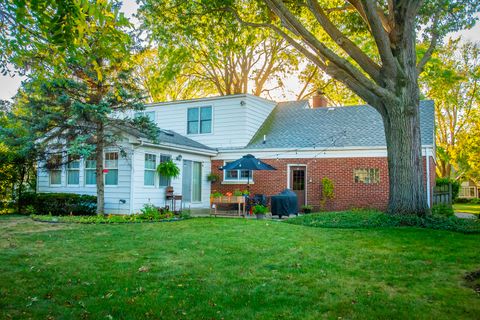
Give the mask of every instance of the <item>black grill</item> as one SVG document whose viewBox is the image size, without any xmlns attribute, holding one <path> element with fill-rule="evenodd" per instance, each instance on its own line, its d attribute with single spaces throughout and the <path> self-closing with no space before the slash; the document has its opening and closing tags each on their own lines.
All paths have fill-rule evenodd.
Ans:
<svg viewBox="0 0 480 320">
<path fill-rule="evenodd" d="M 277 215 L 281 218 L 283 216 L 288 216 L 292 214 L 298 215 L 298 203 L 296 194 L 290 189 L 286 189 L 277 195 L 271 196 L 271 211 L 272 215 Z"/>
</svg>

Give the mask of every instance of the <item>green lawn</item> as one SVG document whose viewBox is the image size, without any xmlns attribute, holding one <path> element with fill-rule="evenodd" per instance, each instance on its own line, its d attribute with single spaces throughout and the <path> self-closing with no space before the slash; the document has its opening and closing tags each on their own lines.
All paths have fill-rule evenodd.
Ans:
<svg viewBox="0 0 480 320">
<path fill-rule="evenodd" d="M 480 297 L 463 279 L 467 273 L 480 269 L 480 235 L 467 235 L 453 232 L 408 228 L 360 229 L 332 229 L 307 227 L 279 222 L 240 219 L 200 218 L 177 222 L 144 224 L 109 225 L 53 224 L 33 222 L 28 218 L 0 217 L 0 319 L 18 318 L 55 319 L 268 319 L 407 319 L 477 319 L 480 314 Z"/>
<path fill-rule="evenodd" d="M 474 214 L 480 214 L 480 204 L 459 203 L 455 203 L 453 206 L 455 212 L 469 213 Z"/>
</svg>

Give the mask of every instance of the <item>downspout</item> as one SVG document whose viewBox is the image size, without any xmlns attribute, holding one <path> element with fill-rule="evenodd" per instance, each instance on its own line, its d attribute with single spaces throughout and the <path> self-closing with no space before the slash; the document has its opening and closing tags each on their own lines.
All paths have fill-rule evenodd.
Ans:
<svg viewBox="0 0 480 320">
<path fill-rule="evenodd" d="M 430 209 L 431 205 L 431 193 L 430 174 L 430 158 L 429 151 L 426 147 L 425 149 L 426 163 L 426 173 L 427 191 L 427 198 L 428 206 Z"/>
<path fill-rule="evenodd" d="M 131 172 L 130 191 L 130 214 L 134 214 L 134 191 L 135 183 L 134 179 L 135 171 L 135 151 L 139 148 L 143 146 L 143 140 L 140 140 L 139 138 L 140 143 L 141 144 L 136 147 L 133 147 L 132 157 L 131 166 Z"/>
</svg>

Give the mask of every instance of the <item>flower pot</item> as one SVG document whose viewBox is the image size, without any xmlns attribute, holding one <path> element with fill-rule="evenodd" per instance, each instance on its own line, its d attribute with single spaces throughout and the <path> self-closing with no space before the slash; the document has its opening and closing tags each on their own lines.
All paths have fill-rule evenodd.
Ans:
<svg viewBox="0 0 480 320">
<path fill-rule="evenodd" d="M 265 214 L 256 214 L 256 218 L 260 220 L 265 219 Z"/>
</svg>

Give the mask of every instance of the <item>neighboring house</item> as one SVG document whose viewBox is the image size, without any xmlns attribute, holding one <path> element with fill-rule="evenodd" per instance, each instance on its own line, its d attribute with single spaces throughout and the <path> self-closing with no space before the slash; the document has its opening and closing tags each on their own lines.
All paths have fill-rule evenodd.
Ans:
<svg viewBox="0 0 480 320">
<path fill-rule="evenodd" d="M 468 180 L 461 183 L 460 189 L 459 192 L 459 198 L 465 198 L 469 199 L 474 198 L 479 198 L 480 196 L 480 186 L 477 184 L 472 180 Z"/>
<path fill-rule="evenodd" d="M 388 202 L 388 171 L 386 146 L 382 120 L 379 114 L 370 106 L 330 107 L 323 106 L 324 99 L 315 99 L 312 107 L 308 101 L 278 103 L 247 94 L 234 95 L 152 104 L 146 106 L 145 115 L 153 119 L 162 130 L 159 143 L 153 144 L 135 130 L 125 130 L 124 152 L 112 149 L 107 152 L 105 165 L 109 170 L 105 177 L 106 184 L 105 193 L 106 212 L 119 213 L 137 213 L 144 204 L 152 203 L 158 206 L 165 206 L 165 187 L 169 182 L 152 172 L 158 163 L 168 158 L 173 159 L 181 169 L 181 176 L 171 182 L 175 194 L 182 194 L 185 207 L 209 208 L 209 194 L 214 191 L 223 192 L 246 189 L 248 175 L 250 175 L 250 191 L 254 194 L 273 195 L 287 188 L 293 189 L 299 197 L 299 204 L 309 204 L 318 207 L 321 199 L 321 181 L 325 176 L 333 181 L 335 189 L 335 198 L 327 204 L 328 209 L 333 210 L 362 207 L 385 209 Z M 69 192 L 95 194 L 91 169 L 95 164 L 82 159 L 72 167 L 71 163 L 57 172 L 40 170 L 38 176 L 38 192 Z M 420 108 L 422 151 L 424 157 L 426 190 L 430 204 L 433 185 L 435 181 L 434 110 L 433 101 L 422 101 Z M 277 171 L 259 171 L 253 173 L 241 170 L 223 172 L 218 168 L 231 161 L 249 153 L 276 167 Z M 212 184 L 206 180 L 210 171 L 221 178 Z"/>
</svg>

